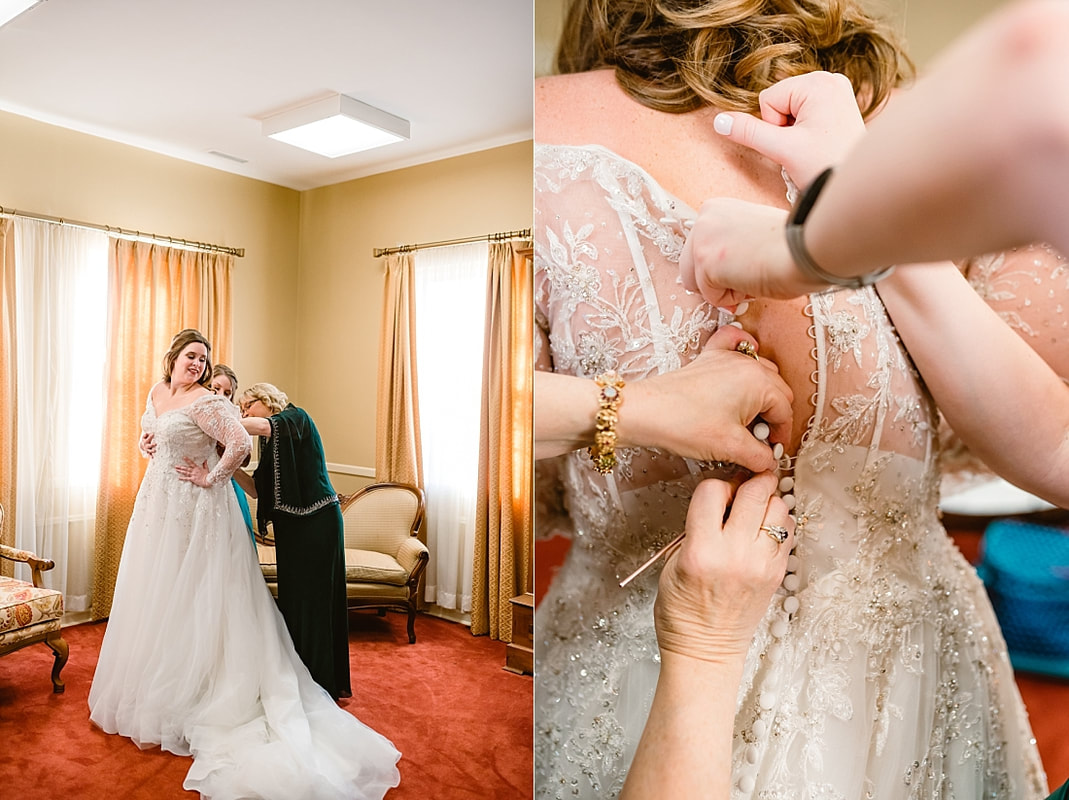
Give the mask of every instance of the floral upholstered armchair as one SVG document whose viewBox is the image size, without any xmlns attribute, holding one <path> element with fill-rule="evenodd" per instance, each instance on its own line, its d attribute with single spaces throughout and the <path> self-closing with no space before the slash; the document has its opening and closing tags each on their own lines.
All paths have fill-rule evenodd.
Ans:
<svg viewBox="0 0 1069 800">
<path fill-rule="evenodd" d="M 68 658 L 68 645 L 62 637 L 60 625 L 63 612 L 63 598 L 61 592 L 45 588 L 42 581 L 42 572 L 54 568 L 54 562 L 42 559 L 32 553 L 0 544 L 0 558 L 28 564 L 32 571 L 32 583 L 0 575 L 0 655 L 43 641 L 54 653 L 54 661 L 51 675 L 54 693 L 62 693 L 65 687 L 60 674 Z M 0 505 L 0 532 L 3 528 L 4 512 Z"/>
</svg>

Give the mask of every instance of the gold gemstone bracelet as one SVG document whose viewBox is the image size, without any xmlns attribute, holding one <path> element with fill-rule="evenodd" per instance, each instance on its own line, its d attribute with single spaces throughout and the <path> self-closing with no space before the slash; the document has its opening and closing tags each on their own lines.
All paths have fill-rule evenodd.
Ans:
<svg viewBox="0 0 1069 800">
<path fill-rule="evenodd" d="M 599 409 L 595 418 L 595 433 L 594 444 L 587 448 L 594 469 L 601 474 L 611 474 L 617 463 L 615 449 L 617 436 L 615 428 L 618 421 L 618 409 L 622 401 L 621 390 L 626 384 L 613 370 L 596 376 L 594 381 L 601 389 L 599 397 Z"/>
</svg>

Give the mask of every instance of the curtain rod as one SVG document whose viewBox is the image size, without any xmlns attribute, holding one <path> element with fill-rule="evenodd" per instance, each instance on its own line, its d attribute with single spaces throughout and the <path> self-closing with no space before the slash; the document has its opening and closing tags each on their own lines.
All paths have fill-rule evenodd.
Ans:
<svg viewBox="0 0 1069 800">
<path fill-rule="evenodd" d="M 517 238 L 524 238 L 529 239 L 531 235 L 531 228 L 495 233 L 480 236 L 474 236 L 434 242 L 406 245 L 390 248 L 373 248 L 373 254 L 375 258 L 391 254 L 415 251 L 421 249 L 482 241 L 502 241 Z"/>
<path fill-rule="evenodd" d="M 0 216 L 19 217 L 56 224 L 85 229 L 103 231 L 117 237 L 132 240 L 165 242 L 172 245 L 176 245 L 184 248 L 229 254 L 238 257 L 244 257 L 244 248 L 234 248 L 138 231 L 128 230 L 112 226 L 89 223 L 10 209 L 0 206 Z"/>
</svg>

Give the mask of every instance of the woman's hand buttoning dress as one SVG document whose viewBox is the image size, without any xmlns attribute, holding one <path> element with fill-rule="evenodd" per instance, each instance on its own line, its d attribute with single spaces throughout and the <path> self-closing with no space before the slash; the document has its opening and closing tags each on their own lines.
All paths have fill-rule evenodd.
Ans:
<svg viewBox="0 0 1069 800">
<path fill-rule="evenodd" d="M 847 74 L 867 110 L 877 109 L 897 80 L 903 57 L 890 32 L 853 2 L 798 5 L 797 14 L 752 3 L 747 13 L 723 14 L 723 3 L 631 2 L 607 4 L 577 0 L 567 20 L 557 61 L 566 73 L 537 81 L 534 238 L 538 368 L 586 382 L 611 370 L 626 384 L 618 420 L 623 441 L 629 388 L 650 377 L 687 369 L 720 328 L 736 321 L 759 346 L 761 362 L 774 361 L 793 396 L 793 434 L 782 443 L 794 474 L 784 475 L 794 497 L 795 545 L 786 576 L 758 626 L 743 667 L 735 720 L 731 791 L 733 798 L 851 800 L 858 798 L 1045 797 L 1045 779 L 998 627 L 981 584 L 939 523 L 938 412 L 873 287 L 804 296 L 790 301 L 754 300 L 727 313 L 685 289 L 678 265 L 686 234 L 704 199 L 723 195 L 787 209 L 790 201 L 780 167 L 714 132 L 713 119 L 721 111 L 759 111 L 759 93 L 780 76 L 818 69 Z M 658 569 L 620 587 L 619 582 L 683 530 L 690 496 L 703 478 L 718 476 L 718 465 L 657 445 L 619 448 L 612 472 L 597 472 L 581 448 L 568 456 L 561 480 L 575 535 L 568 555 L 536 612 L 536 795 L 540 798 L 607 798 L 619 794 L 645 722 L 660 667 L 653 615 Z M 679 403 L 645 424 L 672 428 Z M 817 40 L 818 18 L 849 37 Z M 739 52 L 738 41 L 777 43 Z M 739 353 L 739 370 L 761 366 Z M 709 406 L 731 401 L 709 393 Z M 789 24 L 801 14 L 815 24 Z"/>
</svg>

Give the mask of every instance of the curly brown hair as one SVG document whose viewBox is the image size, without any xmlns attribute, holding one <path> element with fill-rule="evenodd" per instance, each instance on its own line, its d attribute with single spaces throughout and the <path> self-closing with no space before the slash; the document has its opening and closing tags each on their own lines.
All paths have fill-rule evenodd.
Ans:
<svg viewBox="0 0 1069 800">
<path fill-rule="evenodd" d="M 893 88 L 914 77 L 915 68 L 891 26 L 865 12 L 856 0 L 574 0 L 567 11 L 554 65 L 559 74 L 613 68 L 619 85 L 635 100 L 660 112 L 685 113 L 709 105 L 725 110 L 758 112 L 760 92 L 782 79 L 816 70 L 842 73 L 850 79 L 866 117 L 884 102 Z"/>
</svg>

